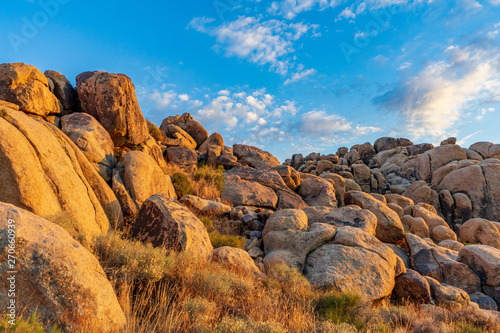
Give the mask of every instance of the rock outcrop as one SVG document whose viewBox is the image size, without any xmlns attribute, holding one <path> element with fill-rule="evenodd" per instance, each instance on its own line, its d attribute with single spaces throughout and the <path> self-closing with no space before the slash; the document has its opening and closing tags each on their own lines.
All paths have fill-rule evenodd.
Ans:
<svg viewBox="0 0 500 333">
<path fill-rule="evenodd" d="M 5 107 L 7 115 L 0 118 L 0 176 L 1 183 L 0 201 L 10 203 L 64 226 L 68 230 L 89 240 L 94 236 L 108 232 L 109 227 L 118 227 L 122 221 L 122 212 L 115 195 L 77 146 L 61 130 L 46 122 L 33 119 L 21 112 Z"/>
<path fill-rule="evenodd" d="M 134 86 L 129 78 L 122 74 L 113 74 L 105 72 L 86 72 L 79 75 L 76 80 L 77 90 L 81 105 L 82 111 L 90 114 L 108 131 L 116 146 L 135 146 L 147 140 L 149 134 L 146 121 L 139 107 L 135 92 Z"/>
<path fill-rule="evenodd" d="M 13 63 L 11 64 L 0 64 L 0 100 L 4 100 L 12 103 L 18 105 L 19 109 L 24 112 L 44 117 L 50 114 L 60 114 L 62 108 L 60 103 L 56 96 L 50 90 L 48 80 L 38 69 L 33 66 L 20 63 Z"/>
<path fill-rule="evenodd" d="M 25 315 L 37 313 L 39 319 L 48 325 L 56 324 L 67 332 L 93 332 L 97 328 L 102 332 L 117 332 L 124 328 L 126 319 L 112 287 L 98 261 L 93 255 L 77 242 L 61 227 L 53 223 L 12 205 L 0 202 L 0 294 L 6 296 L 11 284 L 7 278 L 13 269 L 8 267 L 9 230 L 15 230 L 16 252 L 17 261 L 15 279 L 17 307 L 23 310 Z"/>
<path fill-rule="evenodd" d="M 145 243 L 150 243 L 156 247 L 163 247 L 171 250 L 188 252 L 195 258 L 206 260 L 210 257 L 213 249 L 207 232 L 202 222 L 192 213 L 187 208 L 163 193 L 158 193 L 145 201 L 131 227 L 131 235 Z"/>
</svg>

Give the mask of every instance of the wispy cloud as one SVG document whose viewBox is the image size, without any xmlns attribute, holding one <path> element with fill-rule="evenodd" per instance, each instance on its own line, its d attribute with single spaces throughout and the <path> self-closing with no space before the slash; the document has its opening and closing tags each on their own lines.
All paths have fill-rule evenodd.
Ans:
<svg viewBox="0 0 500 333">
<path fill-rule="evenodd" d="M 214 20 L 205 18 L 194 18 L 190 23 L 188 27 L 216 38 L 216 47 L 224 50 L 226 56 L 231 57 L 233 56 L 244 59 L 261 66 L 269 66 L 270 70 L 283 75 L 287 74 L 289 70 L 295 66 L 295 62 L 292 55 L 295 51 L 294 44 L 305 35 L 311 32 L 314 34 L 318 26 L 313 24 L 297 23 L 289 23 L 275 19 L 265 20 L 261 18 L 240 16 L 238 19 L 231 22 L 225 22 L 220 25 L 214 25 Z"/>
</svg>

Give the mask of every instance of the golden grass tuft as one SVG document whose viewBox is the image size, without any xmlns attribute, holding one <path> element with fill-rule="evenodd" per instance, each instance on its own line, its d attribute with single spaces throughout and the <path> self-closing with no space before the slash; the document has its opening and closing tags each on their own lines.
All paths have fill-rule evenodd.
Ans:
<svg viewBox="0 0 500 333">
<path fill-rule="evenodd" d="M 182 174 L 186 176 L 190 187 L 189 193 L 182 193 L 185 194 L 191 194 L 204 199 L 211 199 L 220 198 L 224 182 L 223 168 L 205 165 L 201 165 L 194 171 L 189 171 L 173 165 L 169 163 L 166 170 L 166 174 L 173 176 L 177 174 Z"/>
</svg>

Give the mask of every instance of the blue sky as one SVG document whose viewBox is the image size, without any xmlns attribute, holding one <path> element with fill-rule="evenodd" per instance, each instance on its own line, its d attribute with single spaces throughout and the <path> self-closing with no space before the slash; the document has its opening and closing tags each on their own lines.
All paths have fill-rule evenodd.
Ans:
<svg viewBox="0 0 500 333">
<path fill-rule="evenodd" d="M 382 136 L 408 137 L 416 143 L 426 142 L 435 143 L 449 136 L 457 136 L 460 144 L 467 146 L 477 141 L 500 142 L 500 42 L 500 0 L 417 1 L 391 0 L 344 1 L 340 0 L 231 0 L 135 1 L 17 0 L 3 3 L 0 15 L 0 62 L 22 62 L 34 65 L 43 71 L 51 69 L 61 72 L 74 84 L 76 75 L 87 70 L 101 70 L 128 75 L 135 84 L 141 108 L 147 119 L 159 124 L 168 116 L 189 112 L 211 132 L 221 132 L 227 145 L 243 143 L 260 147 L 273 153 L 282 161 L 297 152 L 334 153 L 338 147 L 373 141 Z"/>
</svg>

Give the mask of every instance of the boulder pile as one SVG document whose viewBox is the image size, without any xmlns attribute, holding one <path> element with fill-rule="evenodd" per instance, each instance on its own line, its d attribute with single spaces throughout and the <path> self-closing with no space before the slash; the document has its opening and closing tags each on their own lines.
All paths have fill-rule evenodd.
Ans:
<svg viewBox="0 0 500 333">
<path fill-rule="evenodd" d="M 500 145 L 482 141 L 462 149 L 452 137 L 435 147 L 430 143 L 416 144 L 407 139 L 387 137 L 327 154 L 296 154 L 282 164 L 272 154 L 255 147 L 237 144 L 228 147 L 219 133 L 210 133 L 188 113 L 168 117 L 158 126 L 146 120 L 140 109 L 131 80 L 126 75 L 103 72 L 84 72 L 76 77 L 76 89 L 62 74 L 52 71 L 41 72 L 33 66 L 22 64 L 1 64 L 0 69 L 0 255 L 0 295 L 5 293 L 8 220 L 13 218 L 18 224 L 19 251 L 30 260 L 17 267 L 26 296 L 24 307 L 30 313 L 37 311 L 44 322 L 58 323 L 70 331 L 85 331 L 83 324 L 103 327 L 102 332 L 119 331 L 125 324 L 125 318 L 106 275 L 95 258 L 77 242 L 92 243 L 94 237 L 125 228 L 134 239 L 157 247 L 186 252 L 203 261 L 213 260 L 263 278 L 271 265 L 286 264 L 302 274 L 315 286 L 359 294 L 369 304 L 410 301 L 436 305 L 452 311 L 471 306 L 495 312 L 500 305 Z M 224 171 L 224 184 L 217 199 L 179 194 L 172 181 L 172 168 L 192 175 L 201 165 Z M 211 216 L 219 233 L 245 237 L 244 250 L 228 247 L 215 248 L 201 217 Z"/>
</svg>

